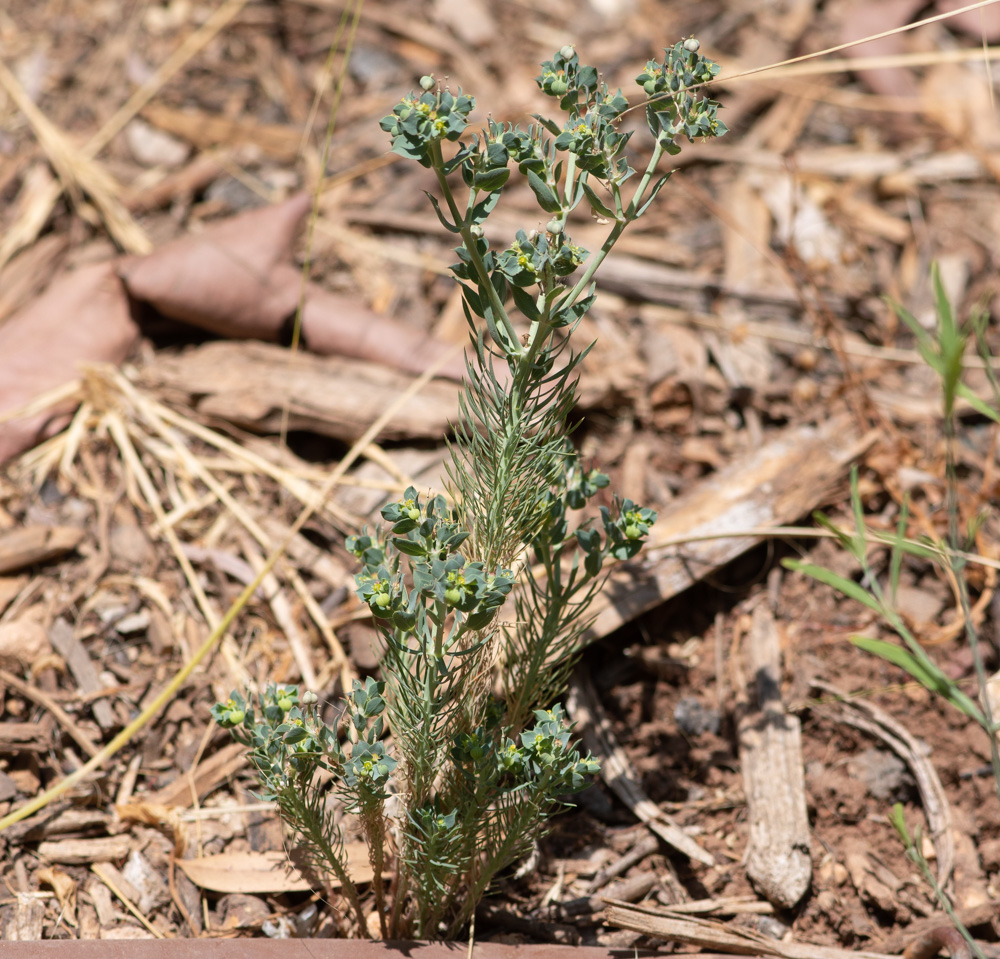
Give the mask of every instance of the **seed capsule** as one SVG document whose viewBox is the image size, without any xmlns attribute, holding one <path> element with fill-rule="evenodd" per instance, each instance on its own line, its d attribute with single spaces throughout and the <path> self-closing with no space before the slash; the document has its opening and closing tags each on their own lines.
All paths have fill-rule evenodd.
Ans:
<svg viewBox="0 0 1000 959">
<path fill-rule="evenodd" d="M 422 89 L 427 92 L 433 89 L 436 81 L 433 75 L 425 75 L 420 78 L 419 83 Z"/>
<path fill-rule="evenodd" d="M 688 37 L 683 43 L 684 49 L 689 52 L 694 53 L 700 49 L 700 43 L 695 37 Z"/>
</svg>

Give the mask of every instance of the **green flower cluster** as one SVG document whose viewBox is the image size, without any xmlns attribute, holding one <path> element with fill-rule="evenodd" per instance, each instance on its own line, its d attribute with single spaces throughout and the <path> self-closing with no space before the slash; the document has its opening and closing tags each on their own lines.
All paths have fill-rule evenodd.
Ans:
<svg viewBox="0 0 1000 959">
<path fill-rule="evenodd" d="M 348 537 L 346 548 L 361 560 L 364 569 L 355 576 L 358 597 L 368 605 L 374 616 L 404 633 L 433 631 L 453 615 L 452 641 L 466 632 L 482 630 L 489 625 L 514 585 L 511 571 L 497 567 L 489 573 L 481 562 L 470 562 L 459 549 L 470 534 L 459 526 L 457 513 L 449 509 L 443 496 L 432 497 L 422 510 L 418 493 L 412 487 L 407 489 L 402 499 L 383 508 L 380 514 L 392 524 L 389 538 L 383 546 L 367 535 Z M 410 589 L 399 561 L 400 553 L 409 557 Z"/>
<path fill-rule="evenodd" d="M 720 71 L 719 65 L 699 54 L 698 40 L 690 38 L 667 50 L 663 64 L 652 61 L 647 62 L 645 70 L 635 79 L 650 99 L 647 105 L 647 121 L 658 143 L 672 156 L 681 150 L 675 139 L 682 134 L 692 141 L 698 138 L 723 136 L 728 129 L 717 116 L 719 105 L 716 101 L 701 96 L 691 90 L 714 79 Z"/>
<path fill-rule="evenodd" d="M 424 92 L 418 96 L 412 93 L 397 104 L 391 117 L 384 117 L 380 124 L 382 129 L 391 134 L 393 152 L 405 157 L 416 160 L 426 167 L 431 166 L 432 156 L 429 147 L 443 140 L 458 141 L 468 124 L 468 116 L 475 107 L 475 98 L 462 95 L 461 90 L 456 98 L 448 90 L 433 92 L 434 82 L 432 78 L 423 78 L 422 85 Z"/>
<path fill-rule="evenodd" d="M 632 133 L 619 132 L 620 121 L 630 105 L 621 90 L 611 91 L 594 66 L 584 65 L 569 44 L 544 63 L 536 82 L 543 92 L 557 100 L 565 117 L 559 121 L 536 115 L 536 123 L 526 129 L 489 120 L 482 132 L 462 141 L 475 100 L 440 89 L 432 76 L 421 79 L 423 93 L 405 96 L 380 123 L 392 138 L 392 151 L 438 170 L 440 180 L 458 169 L 471 192 L 465 209 L 451 203 L 446 211 L 431 197 L 435 211 L 445 228 L 463 238 L 453 272 L 465 284 L 465 302 L 470 314 L 484 319 L 493 343 L 513 366 L 524 351 L 501 306 L 509 294 L 528 321 L 542 323 L 545 330 L 574 326 L 593 301 L 586 279 L 569 295 L 560 295 L 559 282 L 588 262 L 589 253 L 572 242 L 565 229 L 567 217 L 585 199 L 596 215 L 622 225 L 641 215 L 670 175 L 664 175 L 647 190 L 645 180 L 637 195 L 642 205 L 623 203 L 620 188 L 634 173 L 624 153 Z M 716 115 L 720 104 L 701 94 L 698 87 L 718 75 L 719 66 L 698 53 L 697 41 L 688 39 L 665 51 L 663 64 L 651 60 L 637 80 L 648 98 L 646 120 L 661 152 L 679 153 L 677 138 L 683 134 L 691 140 L 724 135 L 726 128 Z M 533 192 L 540 208 L 551 216 L 544 230 L 520 231 L 508 247 L 495 256 L 481 229 L 510 179 L 512 163 Z M 445 140 L 458 141 L 458 149 L 446 159 L 440 147 Z M 536 286 L 536 297 L 523 291 Z"/>
<path fill-rule="evenodd" d="M 599 771 L 599 764 L 590 756 L 583 758 L 571 742 L 571 727 L 561 704 L 556 704 L 551 709 L 534 711 L 535 725 L 522 732 L 517 740 L 507 737 L 497 739 L 496 730 L 483 725 L 470 733 L 462 733 L 455 737 L 451 756 L 460 772 L 470 781 L 500 780 L 506 783 L 506 791 L 519 791 L 529 786 L 540 787 L 553 795 L 576 792 L 587 785 L 586 777 Z"/>
<path fill-rule="evenodd" d="M 323 722 L 318 713 L 316 693 L 306 691 L 300 699 L 298 686 L 270 684 L 255 705 L 235 690 L 225 702 L 215 704 L 210 711 L 214 720 L 251 749 L 251 760 L 261 777 L 265 800 L 277 800 L 284 789 L 297 788 L 309 781 L 316 770 L 321 768 L 343 780 L 349 791 L 363 791 L 363 799 L 386 798 L 382 790 L 398 762 L 386 754 L 382 739 L 384 732 L 384 684 L 370 677 L 363 683 L 356 680 L 346 703 L 353 732 L 348 755 L 334 728 Z"/>
</svg>

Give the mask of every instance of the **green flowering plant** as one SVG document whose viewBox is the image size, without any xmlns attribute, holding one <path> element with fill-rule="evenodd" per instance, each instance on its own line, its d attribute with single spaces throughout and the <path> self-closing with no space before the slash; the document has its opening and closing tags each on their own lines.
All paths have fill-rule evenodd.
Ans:
<svg viewBox="0 0 1000 959">
<path fill-rule="evenodd" d="M 589 623 L 588 609 L 611 563 L 635 558 L 657 517 L 653 510 L 607 495 L 608 475 L 583 467 L 568 435 L 578 369 L 588 350 L 570 345 L 572 334 L 595 300 L 594 274 L 628 225 L 643 214 L 671 174 L 658 172 L 664 155 L 679 152 L 678 140 L 721 136 L 718 105 L 700 90 L 720 69 L 688 39 L 669 49 L 662 64 L 649 62 L 639 77 L 654 148 L 638 179 L 625 150 L 632 134 L 619 130 L 629 102 L 567 45 L 542 66 L 537 86 L 559 104 L 560 120 L 535 115 L 528 129 L 488 120 L 484 130 L 467 135 L 474 98 L 427 77 L 380 122 L 396 153 L 434 171 L 441 197 L 427 196 L 442 225 L 459 240 L 452 272 L 460 283 L 473 346 L 448 461 L 449 499 L 409 490 L 380 511 L 386 525 L 348 538 L 345 545 L 362 566 L 355 583 L 385 643 L 381 680 L 356 683 L 346 702 L 347 731 L 342 735 L 291 687 L 269 688 L 255 708 L 237 694 L 216 706 L 216 719 L 249 746 L 261 783 L 318 867 L 334 871 L 357 915 L 359 934 L 367 933 L 358 891 L 347 875 L 341 835 L 333 819 L 331 796 L 357 813 L 371 850 L 376 908 L 383 937 L 452 938 L 462 930 L 495 877 L 528 854 L 550 819 L 599 767 L 591 756 L 581 756 L 559 702 Z M 526 182 L 547 222 L 541 227 L 519 231 L 507 246 L 494 248 L 482 228 L 514 176 Z M 601 248 L 592 254 L 571 241 L 569 216 L 581 206 L 610 227 Z M 385 861 L 393 862 L 387 897 L 381 875 Z"/>
</svg>

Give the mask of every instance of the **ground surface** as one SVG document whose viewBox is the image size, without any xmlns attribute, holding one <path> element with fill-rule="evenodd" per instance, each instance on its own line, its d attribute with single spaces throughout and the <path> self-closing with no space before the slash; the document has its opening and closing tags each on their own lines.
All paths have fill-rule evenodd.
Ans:
<svg viewBox="0 0 1000 959">
<path fill-rule="evenodd" d="M 925 326 L 934 323 L 928 265 L 939 261 L 946 288 L 963 311 L 991 297 L 997 271 L 999 133 L 975 33 L 945 21 L 896 38 L 899 52 L 923 55 L 920 64 L 871 73 L 768 74 L 719 86 L 730 137 L 686 150 L 660 202 L 620 246 L 584 333 L 598 337 L 581 385 L 581 447 L 625 494 L 661 509 L 790 429 L 841 417 L 858 436 L 873 431 L 859 460 L 861 497 L 873 527 L 893 530 L 904 494 L 913 498 L 910 536 L 945 533 L 944 451 L 935 381 L 882 297 L 901 300 Z M 955 867 L 947 888 L 980 939 L 995 940 L 1000 818 L 986 735 L 954 709 L 848 642 L 852 634 L 885 635 L 869 610 L 779 566 L 781 557 L 804 556 L 853 577 L 859 570 L 827 541 L 785 536 L 767 541 L 589 647 L 582 662 L 640 785 L 717 863 L 703 866 L 660 844 L 623 873 L 634 885 L 600 892 L 659 903 L 755 896 L 744 862 L 749 830 L 736 728 L 749 703 L 745 643 L 756 608 L 771 610 L 782 652 L 781 701 L 800 722 L 812 879 L 800 905 L 763 916 L 731 902 L 716 913 L 734 926 L 803 942 L 898 953 L 920 920 L 938 914 L 934 894 L 904 854 L 887 816 L 898 800 L 912 828 L 925 820 L 914 777 L 884 739 L 857 728 L 822 681 L 881 708 L 927 747 L 950 810 Z M 208 18 L 212 5 L 11 0 L 0 14 L 0 60 L 11 73 L 0 92 L 0 322 L 16 314 L 62 271 L 197 232 L 205 224 L 314 187 L 333 83 L 321 75 L 342 17 L 339 2 L 225 3 L 217 33 L 167 77 L 154 73 Z M 147 314 L 135 363 L 142 399 L 114 406 L 139 450 L 140 470 L 100 428 L 77 436 L 59 476 L 65 444 L 9 462 L 0 481 L 0 529 L 53 526 L 81 530 L 68 553 L 0 575 L 0 622 L 7 665 L 0 677 L 0 811 L 13 809 L 69 773 L 139 713 L 199 646 L 265 551 L 154 426 L 146 399 L 213 426 L 277 466 L 220 471 L 220 484 L 277 540 L 299 512 L 294 481 L 316 490 L 359 431 L 301 420 L 285 453 L 263 415 L 195 409 L 215 379 L 180 385 L 158 366 L 205 337 Z M 296 682 L 310 669 L 323 696 L 335 699 L 344 678 L 376 669 L 371 628 L 357 612 L 343 540 L 406 475 L 432 484 L 440 453 L 438 439 L 400 426 L 309 525 L 268 599 L 254 599 L 220 652 L 199 669 L 156 719 L 92 778 L 40 815 L 4 832 L 4 936 L 117 937 L 257 934 L 307 910 L 308 893 L 226 894 L 198 887 L 171 858 L 282 848 L 272 813 L 255 805 L 241 757 L 209 720 L 208 707 L 241 679 Z M 632 77 L 667 44 L 692 33 L 730 75 L 893 27 L 876 5 L 835 0 L 656 2 L 652 0 L 489 4 L 486 0 L 368 2 L 358 24 L 310 255 L 312 279 L 342 297 L 342 310 L 372 310 L 410 332 L 461 343 L 464 319 L 446 270 L 449 243 L 427 212 L 425 171 L 390 158 L 377 120 L 427 71 L 475 93 L 484 116 L 519 120 L 542 107 L 532 80 L 538 64 L 568 39 L 631 97 Z M 604 926 L 596 902 L 579 906 L 597 870 L 643 841 L 647 829 L 600 783 L 555 825 L 527 876 L 505 882 L 479 915 L 480 936 L 633 945 L 637 934 Z M 926 561 L 906 561 L 896 602 L 907 622 L 945 672 L 974 695 L 973 664 L 950 582 Z M 90 154 L 138 235 L 110 227 L 108 209 L 89 194 L 50 201 L 52 147 L 15 99 L 19 89 L 72 145 L 69 164 L 141 83 L 155 90 L 142 114 Z M 957 466 L 962 523 L 986 511 L 974 550 L 996 556 L 996 435 L 984 420 L 963 414 Z M 988 671 L 996 669 L 995 571 L 974 563 L 965 570 Z M 848 523 L 848 484 L 841 476 L 790 523 L 819 508 Z M 512 232 L 537 220 L 528 195 L 513 195 L 498 218 Z M 336 901 L 303 927 L 326 936 L 346 929 Z M 144 471 L 180 543 L 172 550 L 138 477 Z M 204 464 L 228 457 L 182 429 L 184 442 Z M 392 329 L 365 347 L 369 363 L 382 364 Z M 145 926 L 124 908 L 113 886 L 128 889 Z M 206 596 L 198 598 L 177 562 L 180 551 Z M 913 3 L 900 16 L 932 15 L 940 8 Z M 317 81 L 323 90 L 316 121 L 309 113 Z M 378 365 L 393 396 L 399 373 Z M 968 382 L 988 396 L 980 370 Z"/>
</svg>

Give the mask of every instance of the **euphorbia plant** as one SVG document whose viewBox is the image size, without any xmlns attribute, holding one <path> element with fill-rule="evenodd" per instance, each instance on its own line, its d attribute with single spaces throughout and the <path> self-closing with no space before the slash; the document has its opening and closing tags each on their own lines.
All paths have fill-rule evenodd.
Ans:
<svg viewBox="0 0 1000 959">
<path fill-rule="evenodd" d="M 626 227 L 643 213 L 671 174 L 658 172 L 664 155 L 679 153 L 678 140 L 721 136 L 718 105 L 698 90 L 719 71 L 689 39 L 666 51 L 664 63 L 649 62 L 637 80 L 646 95 L 646 120 L 654 140 L 651 157 L 636 181 L 625 151 L 631 135 L 618 129 L 629 103 L 567 46 L 543 64 L 538 86 L 559 104 L 559 121 L 540 116 L 526 129 L 489 120 L 481 133 L 465 137 L 474 99 L 428 77 L 381 122 L 396 152 L 434 171 L 443 200 L 429 196 L 443 227 L 460 239 L 455 266 L 474 345 L 450 450 L 450 496 L 421 497 L 413 488 L 381 511 L 388 528 L 347 538 L 347 547 L 360 560 L 357 595 L 368 605 L 385 643 L 381 679 L 357 683 L 347 698 L 343 733 L 321 721 L 313 692 L 300 697 L 296 687 L 271 687 L 255 706 L 237 694 L 216 708 L 216 718 L 248 746 L 265 789 L 315 865 L 334 871 L 356 912 L 360 935 L 368 929 L 361 898 L 348 873 L 331 797 L 356 812 L 371 852 L 379 928 L 383 936 L 450 937 L 457 935 L 497 874 L 524 856 L 569 794 L 582 788 L 598 765 L 576 749 L 559 703 L 607 563 L 635 557 L 656 518 L 654 511 L 617 499 L 586 519 L 586 502 L 610 483 L 606 474 L 583 468 L 569 438 L 567 418 L 574 405 L 577 368 L 589 348 L 574 349 L 571 335 L 595 299 L 593 276 Z M 493 249 L 482 228 L 512 179 L 525 179 L 547 221 L 543 227 L 519 231 L 507 248 Z M 601 249 L 591 255 L 570 240 L 567 219 L 581 204 L 610 228 Z"/>
</svg>

